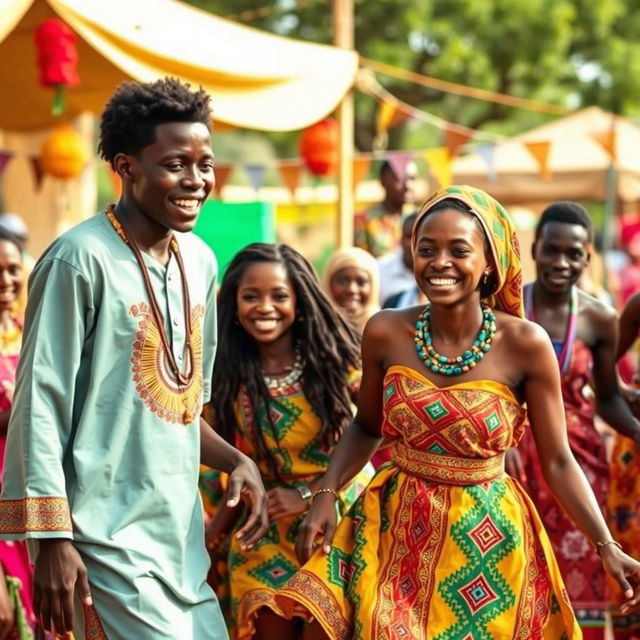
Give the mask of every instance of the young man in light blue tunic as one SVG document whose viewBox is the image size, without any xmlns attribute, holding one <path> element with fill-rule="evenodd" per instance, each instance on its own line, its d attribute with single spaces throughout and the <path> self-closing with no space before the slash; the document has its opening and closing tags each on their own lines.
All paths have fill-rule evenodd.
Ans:
<svg viewBox="0 0 640 640">
<path fill-rule="evenodd" d="M 203 401 L 208 402 L 216 339 L 215 292 L 217 265 L 212 251 L 190 232 L 214 184 L 208 95 L 170 78 L 147 84 L 128 83 L 119 87 L 106 107 L 101 120 L 100 153 L 121 177 L 124 191 L 118 203 L 68 231 L 47 249 L 31 275 L 23 345 L 9 430 L 3 491 L 0 503 L 0 532 L 3 538 L 28 538 L 35 561 L 34 607 L 43 627 L 61 634 L 72 631 L 78 640 L 221 640 L 228 637 L 215 596 L 205 581 L 208 559 L 204 545 L 202 511 L 197 488 L 199 462 L 230 473 L 229 503 L 235 504 L 243 497 L 252 507 L 241 537 L 249 548 L 261 537 L 267 523 L 265 495 L 255 463 L 220 439 L 199 416 Z"/>
</svg>

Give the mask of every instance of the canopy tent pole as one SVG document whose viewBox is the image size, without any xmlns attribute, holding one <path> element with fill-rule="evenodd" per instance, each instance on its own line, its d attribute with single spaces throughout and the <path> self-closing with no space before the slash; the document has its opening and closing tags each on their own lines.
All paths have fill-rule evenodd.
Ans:
<svg viewBox="0 0 640 640">
<path fill-rule="evenodd" d="M 336 113 L 339 126 L 340 136 L 337 186 L 338 190 L 337 209 L 336 246 L 340 248 L 351 246 L 353 241 L 354 192 L 353 175 L 354 108 L 353 91 L 349 89 L 339 104 Z M 353 50 L 354 46 L 354 5 L 353 0 L 334 0 L 333 9 L 334 37 L 334 43 L 337 47 Z"/>
</svg>

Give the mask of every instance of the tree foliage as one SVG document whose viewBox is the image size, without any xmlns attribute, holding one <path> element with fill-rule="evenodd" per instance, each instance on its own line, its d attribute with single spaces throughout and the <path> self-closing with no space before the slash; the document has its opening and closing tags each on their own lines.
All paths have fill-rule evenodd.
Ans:
<svg viewBox="0 0 640 640">
<path fill-rule="evenodd" d="M 355 0 L 356 47 L 361 56 L 450 81 L 570 107 L 578 107 L 595 104 L 622 114 L 635 115 L 639 106 L 640 62 L 640 13 L 634 10 L 634 0 L 458 0 Z M 401 100 L 454 122 L 507 134 L 514 133 L 548 120 L 550 116 L 448 94 L 378 75 L 382 85 Z M 331 0 L 309 0 L 302 4 L 291 0 L 276 0 L 267 16 L 254 10 L 270 5 L 264 0 L 235 0 L 232 5 L 234 17 L 248 10 L 256 12 L 243 21 L 247 25 L 299 39 L 330 43 L 332 38 Z M 377 106 L 371 98 L 359 96 L 356 103 L 357 114 L 356 141 L 359 148 L 369 150 L 374 135 Z M 419 126 L 411 125 L 393 130 L 392 147 L 410 147 L 439 139 L 437 131 L 421 132 Z M 220 0 L 182 0 L 221 16 L 229 15 L 230 3 Z"/>
</svg>

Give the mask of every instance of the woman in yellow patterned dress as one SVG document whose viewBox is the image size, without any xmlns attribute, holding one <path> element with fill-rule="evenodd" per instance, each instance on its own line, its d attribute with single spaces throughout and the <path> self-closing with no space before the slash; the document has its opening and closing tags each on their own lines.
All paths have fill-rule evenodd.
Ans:
<svg viewBox="0 0 640 640">
<path fill-rule="evenodd" d="M 555 496 L 600 552 L 606 569 L 624 586 L 627 609 L 637 608 L 640 597 L 640 563 L 625 555 L 612 539 L 588 484 L 568 447 L 555 353 L 544 331 L 522 318 L 521 272 L 516 237 L 505 209 L 487 194 L 474 188 L 451 186 L 437 193 L 423 206 L 413 231 L 414 274 L 430 305 L 380 313 L 370 320 L 363 337 L 363 375 L 356 417 L 334 451 L 329 469 L 322 477 L 308 513 L 299 530 L 296 551 L 304 566 L 277 595 L 277 605 L 287 616 L 311 619 L 306 637 L 339 640 L 428 640 L 581 639 L 548 538 L 532 503 L 517 481 L 504 474 L 504 453 L 522 436 L 525 401 L 547 481 Z M 395 440 L 392 462 L 382 467 L 336 529 L 336 491 L 375 450 L 382 436 Z"/>
<path fill-rule="evenodd" d="M 332 449 L 353 415 L 353 403 L 360 379 L 359 339 L 356 332 L 332 305 L 321 289 L 313 268 L 301 255 L 286 245 L 253 244 L 240 251 L 232 261 L 222 282 L 218 300 L 220 344 L 213 377 L 213 394 L 217 429 L 258 463 L 268 493 L 270 526 L 266 535 L 253 549 L 247 549 L 232 537 L 228 566 L 235 637 L 241 640 L 252 637 L 288 640 L 297 636 L 295 625 L 271 612 L 265 605 L 275 606 L 274 593 L 300 568 L 293 549 L 297 528 L 308 507 L 308 501 L 322 473 L 327 469 Z M 209 541 L 222 540 L 224 531 L 239 525 L 239 515 L 222 506 L 215 517 L 208 534 Z M 342 495 L 352 503 L 359 488 L 352 483 Z M 361 490 L 371 476 L 371 472 L 359 482 Z"/>
</svg>

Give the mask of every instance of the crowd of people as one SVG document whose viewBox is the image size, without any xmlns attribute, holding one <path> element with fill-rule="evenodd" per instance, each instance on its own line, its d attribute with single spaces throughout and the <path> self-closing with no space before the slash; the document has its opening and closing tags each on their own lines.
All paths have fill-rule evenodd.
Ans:
<svg viewBox="0 0 640 640">
<path fill-rule="evenodd" d="M 101 116 L 99 152 L 123 181 L 120 201 L 60 236 L 33 265 L 25 252 L 26 232 L 12 217 L 0 221 L 0 441 L 3 457 L 0 508 L 0 640 L 69 637 L 88 639 L 297 640 L 476 640 L 531 639 L 604 640 L 610 624 L 616 640 L 640 639 L 640 399 L 633 357 L 620 367 L 640 332 L 640 291 L 626 292 L 623 313 L 583 289 L 595 238 L 592 220 L 581 204 L 554 202 L 540 215 L 532 248 L 536 279 L 524 286 L 517 233 L 506 210 L 489 194 L 467 185 L 442 188 L 418 208 L 413 190 L 417 167 L 384 162 L 379 173 L 385 199 L 356 217 L 354 246 L 334 252 L 320 278 L 309 261 L 288 245 L 253 243 L 239 250 L 219 280 L 215 254 L 191 231 L 215 181 L 209 96 L 170 78 L 119 86 Z M 29 292 L 24 317 L 21 302 L 28 270 Z M 601 423 L 616 432 L 608 448 Z"/>
</svg>

